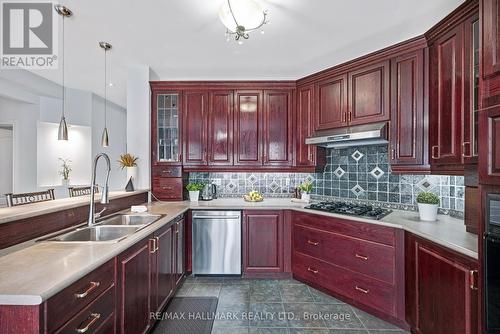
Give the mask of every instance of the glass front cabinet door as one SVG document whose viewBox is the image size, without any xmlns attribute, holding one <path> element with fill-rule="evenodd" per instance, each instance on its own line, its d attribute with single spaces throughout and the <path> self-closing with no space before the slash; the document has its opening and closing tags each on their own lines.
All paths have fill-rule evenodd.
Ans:
<svg viewBox="0 0 500 334">
<path fill-rule="evenodd" d="M 156 163 L 180 163 L 181 159 L 180 154 L 180 108 L 179 110 L 180 97 L 180 93 L 159 93 L 155 95 L 156 101 L 156 115 L 152 115 L 156 118 Z"/>
</svg>

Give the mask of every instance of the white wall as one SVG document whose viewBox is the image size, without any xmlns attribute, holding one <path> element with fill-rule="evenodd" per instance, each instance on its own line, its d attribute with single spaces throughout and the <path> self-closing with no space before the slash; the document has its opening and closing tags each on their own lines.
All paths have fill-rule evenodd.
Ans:
<svg viewBox="0 0 500 334">
<path fill-rule="evenodd" d="M 5 198 L 4 194 L 12 192 L 13 162 L 13 133 L 12 129 L 0 128 L 0 194 L 0 207 L 1 207 L 6 205 Z"/>
<path fill-rule="evenodd" d="M 36 190 L 37 179 L 36 170 L 36 149 L 37 145 L 36 141 L 37 125 L 39 118 L 39 105 L 22 102 L 2 97 L 0 97 L 0 124 L 14 124 L 14 148 L 13 152 L 15 171 L 14 169 L 13 188 L 13 192 L 30 192 Z"/>
<path fill-rule="evenodd" d="M 127 82 L 127 152 L 139 157 L 138 166 L 138 181 L 135 188 L 150 189 L 150 111 L 151 105 L 149 84 L 151 72 L 148 65 L 138 65 L 129 68 Z"/>
</svg>

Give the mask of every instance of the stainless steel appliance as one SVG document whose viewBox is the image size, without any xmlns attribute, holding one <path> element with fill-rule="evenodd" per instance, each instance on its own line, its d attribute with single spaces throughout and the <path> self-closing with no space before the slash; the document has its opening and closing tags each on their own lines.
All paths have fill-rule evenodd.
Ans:
<svg viewBox="0 0 500 334">
<path fill-rule="evenodd" d="M 337 148 L 366 145 L 387 144 L 388 142 L 388 127 L 386 122 L 380 123 L 354 126 L 330 130 L 316 131 L 312 137 L 306 138 L 305 143 L 322 147 L 333 148 Z"/>
<path fill-rule="evenodd" d="M 212 200 L 217 198 L 217 188 L 215 184 L 205 184 L 205 185 L 201 192 L 201 199 L 205 201 L 207 201 Z"/>
<path fill-rule="evenodd" d="M 379 220 L 392 212 L 392 210 L 380 208 L 369 205 L 360 205 L 344 202 L 337 201 L 337 202 L 332 201 L 328 202 L 321 202 L 312 204 L 305 208 L 316 210 L 348 215 L 374 219 Z"/>
<path fill-rule="evenodd" d="M 486 222 L 484 240 L 484 259 L 485 281 L 485 307 L 486 333 L 500 333 L 500 267 L 499 263 L 500 255 L 500 194 L 488 194 L 487 201 Z"/>
<path fill-rule="evenodd" d="M 192 236 L 193 274 L 198 275 L 241 275 L 241 211 L 194 211 L 192 218 Z"/>
</svg>

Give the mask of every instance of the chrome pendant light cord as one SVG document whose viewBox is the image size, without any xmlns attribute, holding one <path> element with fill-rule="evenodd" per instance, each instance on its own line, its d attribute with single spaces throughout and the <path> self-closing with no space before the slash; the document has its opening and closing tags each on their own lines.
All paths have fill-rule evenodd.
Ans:
<svg viewBox="0 0 500 334">
<path fill-rule="evenodd" d="M 105 52 L 104 63 L 104 100 L 105 98 L 104 105 L 104 127 L 107 128 L 107 51 L 109 50 L 105 49 L 104 52 Z"/>
<path fill-rule="evenodd" d="M 65 16 L 63 16 L 62 21 L 62 39 L 63 43 L 62 54 L 62 96 L 63 100 L 62 111 L 62 117 L 65 118 L 65 106 L 66 102 L 65 95 L 65 47 L 64 43 L 65 39 Z"/>
</svg>

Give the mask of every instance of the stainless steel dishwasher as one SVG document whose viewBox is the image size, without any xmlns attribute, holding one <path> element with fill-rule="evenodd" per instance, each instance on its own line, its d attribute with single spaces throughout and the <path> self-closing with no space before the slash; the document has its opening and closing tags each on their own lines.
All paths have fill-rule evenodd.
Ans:
<svg viewBox="0 0 500 334">
<path fill-rule="evenodd" d="M 241 275 L 241 211 L 194 211 L 192 218 L 192 234 L 193 274 L 198 275 Z"/>
</svg>

